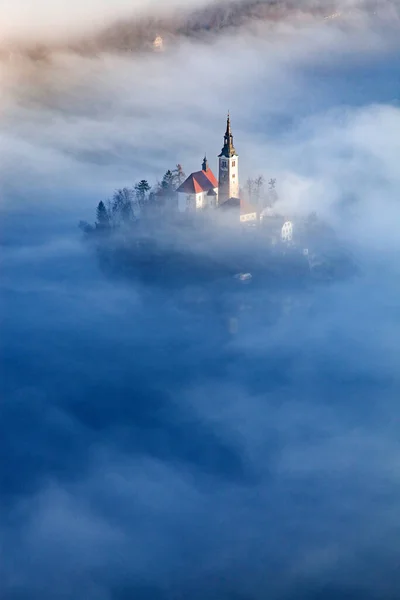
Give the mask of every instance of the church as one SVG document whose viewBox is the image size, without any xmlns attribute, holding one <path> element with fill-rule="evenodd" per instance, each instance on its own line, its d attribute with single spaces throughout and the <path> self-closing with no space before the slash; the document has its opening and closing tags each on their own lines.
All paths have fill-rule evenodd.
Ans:
<svg viewBox="0 0 400 600">
<path fill-rule="evenodd" d="M 180 213 L 190 212 L 194 212 L 210 208 L 215 208 L 222 207 L 226 204 L 240 206 L 239 193 L 239 158 L 234 146 L 229 113 L 228 113 L 226 129 L 223 148 L 218 156 L 219 163 L 218 176 L 218 181 L 210 168 L 206 157 L 204 158 L 201 170 L 190 174 L 177 190 L 178 200 L 178 209 Z"/>
</svg>

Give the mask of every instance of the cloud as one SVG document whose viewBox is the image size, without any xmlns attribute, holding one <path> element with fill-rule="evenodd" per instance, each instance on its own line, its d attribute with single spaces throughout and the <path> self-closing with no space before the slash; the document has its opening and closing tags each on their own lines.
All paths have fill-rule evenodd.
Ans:
<svg viewBox="0 0 400 600">
<path fill-rule="evenodd" d="M 160 0 L 116 0 L 111 4 L 105 0 L 90 0 L 82 4 L 75 0 L 67 6 L 60 0 L 52 2 L 45 0 L 36 0 L 32 3 L 25 0 L 19 0 L 13 1 L 5 0 L 2 4 L 0 13 L 2 25 L 0 31 L 3 38 L 16 38 L 22 41 L 26 39 L 32 39 L 37 41 L 39 36 L 46 41 L 56 42 L 60 35 L 70 39 L 83 33 L 92 33 L 116 20 L 131 17 L 136 17 L 150 13 L 161 15 L 178 8 L 197 7 L 206 4 L 205 0 L 175 0 L 168 2 L 168 6 Z"/>
<path fill-rule="evenodd" d="M 74 1 L 66 7 L 58 0 L 51 3 L 46 0 L 35 0 L 34 4 L 23 0 L 11 1 L 5 0 L 2 5 L 3 17 L 0 31 L 4 42 L 17 41 L 24 47 L 32 42 L 41 44 L 51 43 L 56 49 L 85 36 L 90 45 L 94 37 L 99 45 L 113 46 L 121 49 L 129 39 L 133 48 L 136 40 L 146 38 L 156 24 L 164 34 L 174 36 L 182 34 L 197 37 L 199 33 L 218 32 L 242 26 L 251 22 L 265 22 L 271 25 L 293 21 L 299 24 L 326 21 L 353 21 L 378 15 L 398 21 L 398 0 L 387 0 L 377 5 L 366 0 L 344 0 L 336 2 L 326 2 L 306 0 L 299 2 L 285 1 L 277 4 L 268 0 L 236 0 L 228 3 L 224 0 L 174 0 L 167 3 L 157 0 L 137 0 L 130 2 L 118 0 L 111 5 L 103 0 L 91 0 L 82 5 Z"/>
<path fill-rule="evenodd" d="M 227 598 L 319 598 L 319 591 L 338 597 L 390 597 L 398 590 L 396 517 L 399 495 L 397 430 L 398 364 L 397 169 L 399 110 L 396 102 L 398 72 L 393 27 L 361 20 L 356 28 L 322 24 L 245 27 L 208 40 L 179 39 L 164 54 L 81 56 L 71 52 L 56 54 L 47 63 L 23 58 L 2 64 L 1 210 L 2 222 L 2 359 L 0 431 L 2 496 L 0 594 L 6 600 L 86 597 L 95 600 L 181 596 Z M 152 183 L 179 160 L 188 172 L 195 170 L 206 149 L 214 170 L 229 107 L 241 163 L 241 176 L 277 177 L 282 210 L 301 213 L 316 210 L 333 224 L 344 247 L 350 249 L 359 266 L 359 276 L 329 285 L 301 286 L 293 277 L 273 278 L 246 299 L 254 307 L 246 317 L 234 292 L 212 288 L 204 313 L 187 302 L 202 286 L 182 277 L 180 290 L 149 279 L 108 277 L 100 270 L 97 254 L 81 242 L 77 224 L 82 217 L 92 221 L 97 202 L 110 196 L 115 189 L 146 176 Z M 201 244 L 178 229 L 165 235 L 202 258 L 234 251 L 243 258 L 243 242 L 222 229 L 216 243 Z M 239 314 L 239 335 L 229 338 L 226 322 L 232 311 Z M 71 9 L 71 19 L 85 16 Z"/>
</svg>

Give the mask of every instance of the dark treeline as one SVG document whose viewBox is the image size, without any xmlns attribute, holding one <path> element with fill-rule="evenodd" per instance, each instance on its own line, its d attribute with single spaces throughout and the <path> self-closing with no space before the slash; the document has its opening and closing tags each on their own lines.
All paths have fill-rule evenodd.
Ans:
<svg viewBox="0 0 400 600">
<path fill-rule="evenodd" d="M 274 23 L 297 17 L 309 17 L 313 19 L 323 19 L 339 12 L 342 19 L 352 12 L 349 8 L 343 7 L 341 0 L 234 0 L 228 1 L 212 1 L 203 8 L 172 10 L 169 16 L 162 17 L 149 13 L 145 16 L 122 19 L 107 26 L 93 35 L 81 36 L 73 41 L 61 41 L 50 44 L 23 42 L 13 45 L 12 50 L 35 60 L 47 59 L 53 51 L 66 50 L 85 55 L 94 55 L 101 52 L 139 52 L 154 49 L 153 42 L 157 36 L 162 36 L 167 46 L 179 38 L 206 38 L 212 35 L 219 35 L 254 22 L 267 22 Z M 352 8 L 374 16 L 387 13 L 399 14 L 398 0 L 361 0 Z M 7 56 L 11 48 L 0 49 L 0 56 L 3 50 Z"/>
<path fill-rule="evenodd" d="M 80 221 L 80 227 L 86 234 L 101 233 L 118 229 L 122 226 L 144 217 L 157 216 L 160 211 L 173 213 L 177 206 L 177 189 L 185 181 L 186 177 L 181 164 L 177 164 L 174 170 L 167 170 L 161 181 L 152 186 L 147 180 L 142 179 L 131 187 L 125 187 L 116 190 L 110 199 L 100 201 L 97 206 L 94 225 L 84 221 Z M 264 179 L 261 175 L 255 178 L 248 178 L 241 193 L 245 201 L 260 211 L 264 208 L 273 206 L 279 199 L 276 188 L 276 179 L 270 179 L 267 187 Z"/>
<path fill-rule="evenodd" d="M 137 221 L 140 216 L 148 216 L 157 213 L 157 209 L 174 208 L 176 201 L 176 191 L 186 177 L 181 165 L 177 164 L 174 170 L 167 170 L 160 182 L 152 187 L 147 180 L 142 179 L 131 187 L 126 187 L 116 190 L 111 199 L 99 202 L 96 211 L 96 219 L 93 225 L 81 220 L 79 226 L 87 234 L 110 232 L 118 229 L 122 226 Z"/>
<path fill-rule="evenodd" d="M 292 281 L 309 279 L 310 275 L 327 281 L 355 274 L 354 262 L 339 242 L 333 229 L 313 212 L 307 216 L 285 217 L 276 208 L 279 198 L 276 188 L 276 179 L 269 179 L 267 186 L 263 177 L 248 178 L 241 194 L 250 212 L 258 211 L 259 221 L 241 224 L 237 213 L 232 209 L 212 216 L 207 210 L 192 215 L 178 213 L 177 189 L 187 179 L 182 167 L 178 163 L 175 168 L 167 170 L 161 180 L 152 186 L 145 178 L 131 186 L 117 189 L 111 198 L 97 204 L 94 224 L 82 221 L 78 224 L 88 240 L 94 241 L 100 266 L 107 275 L 132 279 L 139 278 L 153 283 L 175 287 L 191 284 L 214 285 L 216 281 L 227 281 L 237 274 L 250 272 L 264 285 L 269 282 L 275 285 L 289 276 Z M 282 232 L 284 223 L 296 232 L 285 237 Z M 222 222 L 234 227 L 235 242 L 232 244 L 231 229 L 221 228 Z"/>
<path fill-rule="evenodd" d="M 282 240 L 280 231 L 284 217 L 273 211 L 255 227 L 245 224 L 241 226 L 237 214 L 232 215 L 233 222 L 225 211 L 217 219 L 206 211 L 196 214 L 193 219 L 188 215 L 181 216 L 176 209 L 176 190 L 185 178 L 181 165 L 177 165 L 175 169 L 166 172 L 161 182 L 152 188 L 147 180 L 141 180 L 132 187 L 116 190 L 112 198 L 98 203 L 94 225 L 81 221 L 80 226 L 87 240 L 93 240 L 101 270 L 108 276 L 133 280 L 138 279 L 159 286 L 179 289 L 188 285 L 215 286 L 219 281 L 222 286 L 221 290 L 230 288 L 234 277 L 241 273 L 251 272 L 253 279 L 252 287 L 265 284 L 277 287 L 314 278 L 330 280 L 349 276 L 355 272 L 353 262 L 346 251 L 341 247 L 333 230 L 314 213 L 296 220 L 296 239 Z M 269 183 L 269 188 L 265 190 L 262 178 L 247 180 L 247 193 L 253 200 L 258 199 L 260 209 L 266 202 L 273 203 L 277 198 L 274 178 Z M 222 225 L 226 218 L 228 229 Z"/>
</svg>

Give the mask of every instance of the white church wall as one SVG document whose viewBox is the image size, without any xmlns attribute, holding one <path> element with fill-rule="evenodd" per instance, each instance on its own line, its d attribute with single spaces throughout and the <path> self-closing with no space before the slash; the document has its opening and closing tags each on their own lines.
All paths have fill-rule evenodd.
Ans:
<svg viewBox="0 0 400 600">
<path fill-rule="evenodd" d="M 215 208 L 218 203 L 218 186 L 214 190 L 216 196 L 208 196 L 208 192 L 202 192 L 195 194 L 187 194 L 183 192 L 178 193 L 178 211 L 182 213 L 192 210 L 201 210 L 207 207 L 211 207 Z"/>
<path fill-rule="evenodd" d="M 198 195 L 189 194 L 183 193 L 185 192 L 182 192 L 178 193 L 178 211 L 182 213 L 186 212 L 194 208 L 196 204 L 196 196 Z"/>
<path fill-rule="evenodd" d="M 218 204 L 218 188 L 213 188 L 213 190 L 216 195 L 209 196 L 207 192 L 204 195 L 204 206 L 206 207 L 215 208 Z"/>
</svg>

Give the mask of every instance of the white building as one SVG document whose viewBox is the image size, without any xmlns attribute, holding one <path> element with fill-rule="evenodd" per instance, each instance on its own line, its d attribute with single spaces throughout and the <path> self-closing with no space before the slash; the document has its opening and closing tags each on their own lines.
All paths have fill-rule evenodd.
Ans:
<svg viewBox="0 0 400 600">
<path fill-rule="evenodd" d="M 178 196 L 178 208 L 179 212 L 194 211 L 201 210 L 207 208 L 215 208 L 218 204 L 218 183 L 213 173 L 209 167 L 205 156 L 202 165 L 202 170 L 191 174 L 177 190 Z"/>
<path fill-rule="evenodd" d="M 224 145 L 218 157 L 219 159 L 219 204 L 222 204 L 231 198 L 239 198 L 239 164 L 238 155 L 234 147 L 230 121 L 230 116 L 228 112 L 226 132 L 224 138 Z"/>
<path fill-rule="evenodd" d="M 202 210 L 206 208 L 216 208 L 229 200 L 237 199 L 239 203 L 239 167 L 238 156 L 233 145 L 233 136 L 231 130 L 230 117 L 228 113 L 226 132 L 224 138 L 224 145 L 218 157 L 219 161 L 219 177 L 218 181 L 209 167 L 206 157 L 203 159 L 202 170 L 192 173 L 177 190 L 178 198 L 178 208 L 179 212 L 193 211 Z"/>
</svg>

